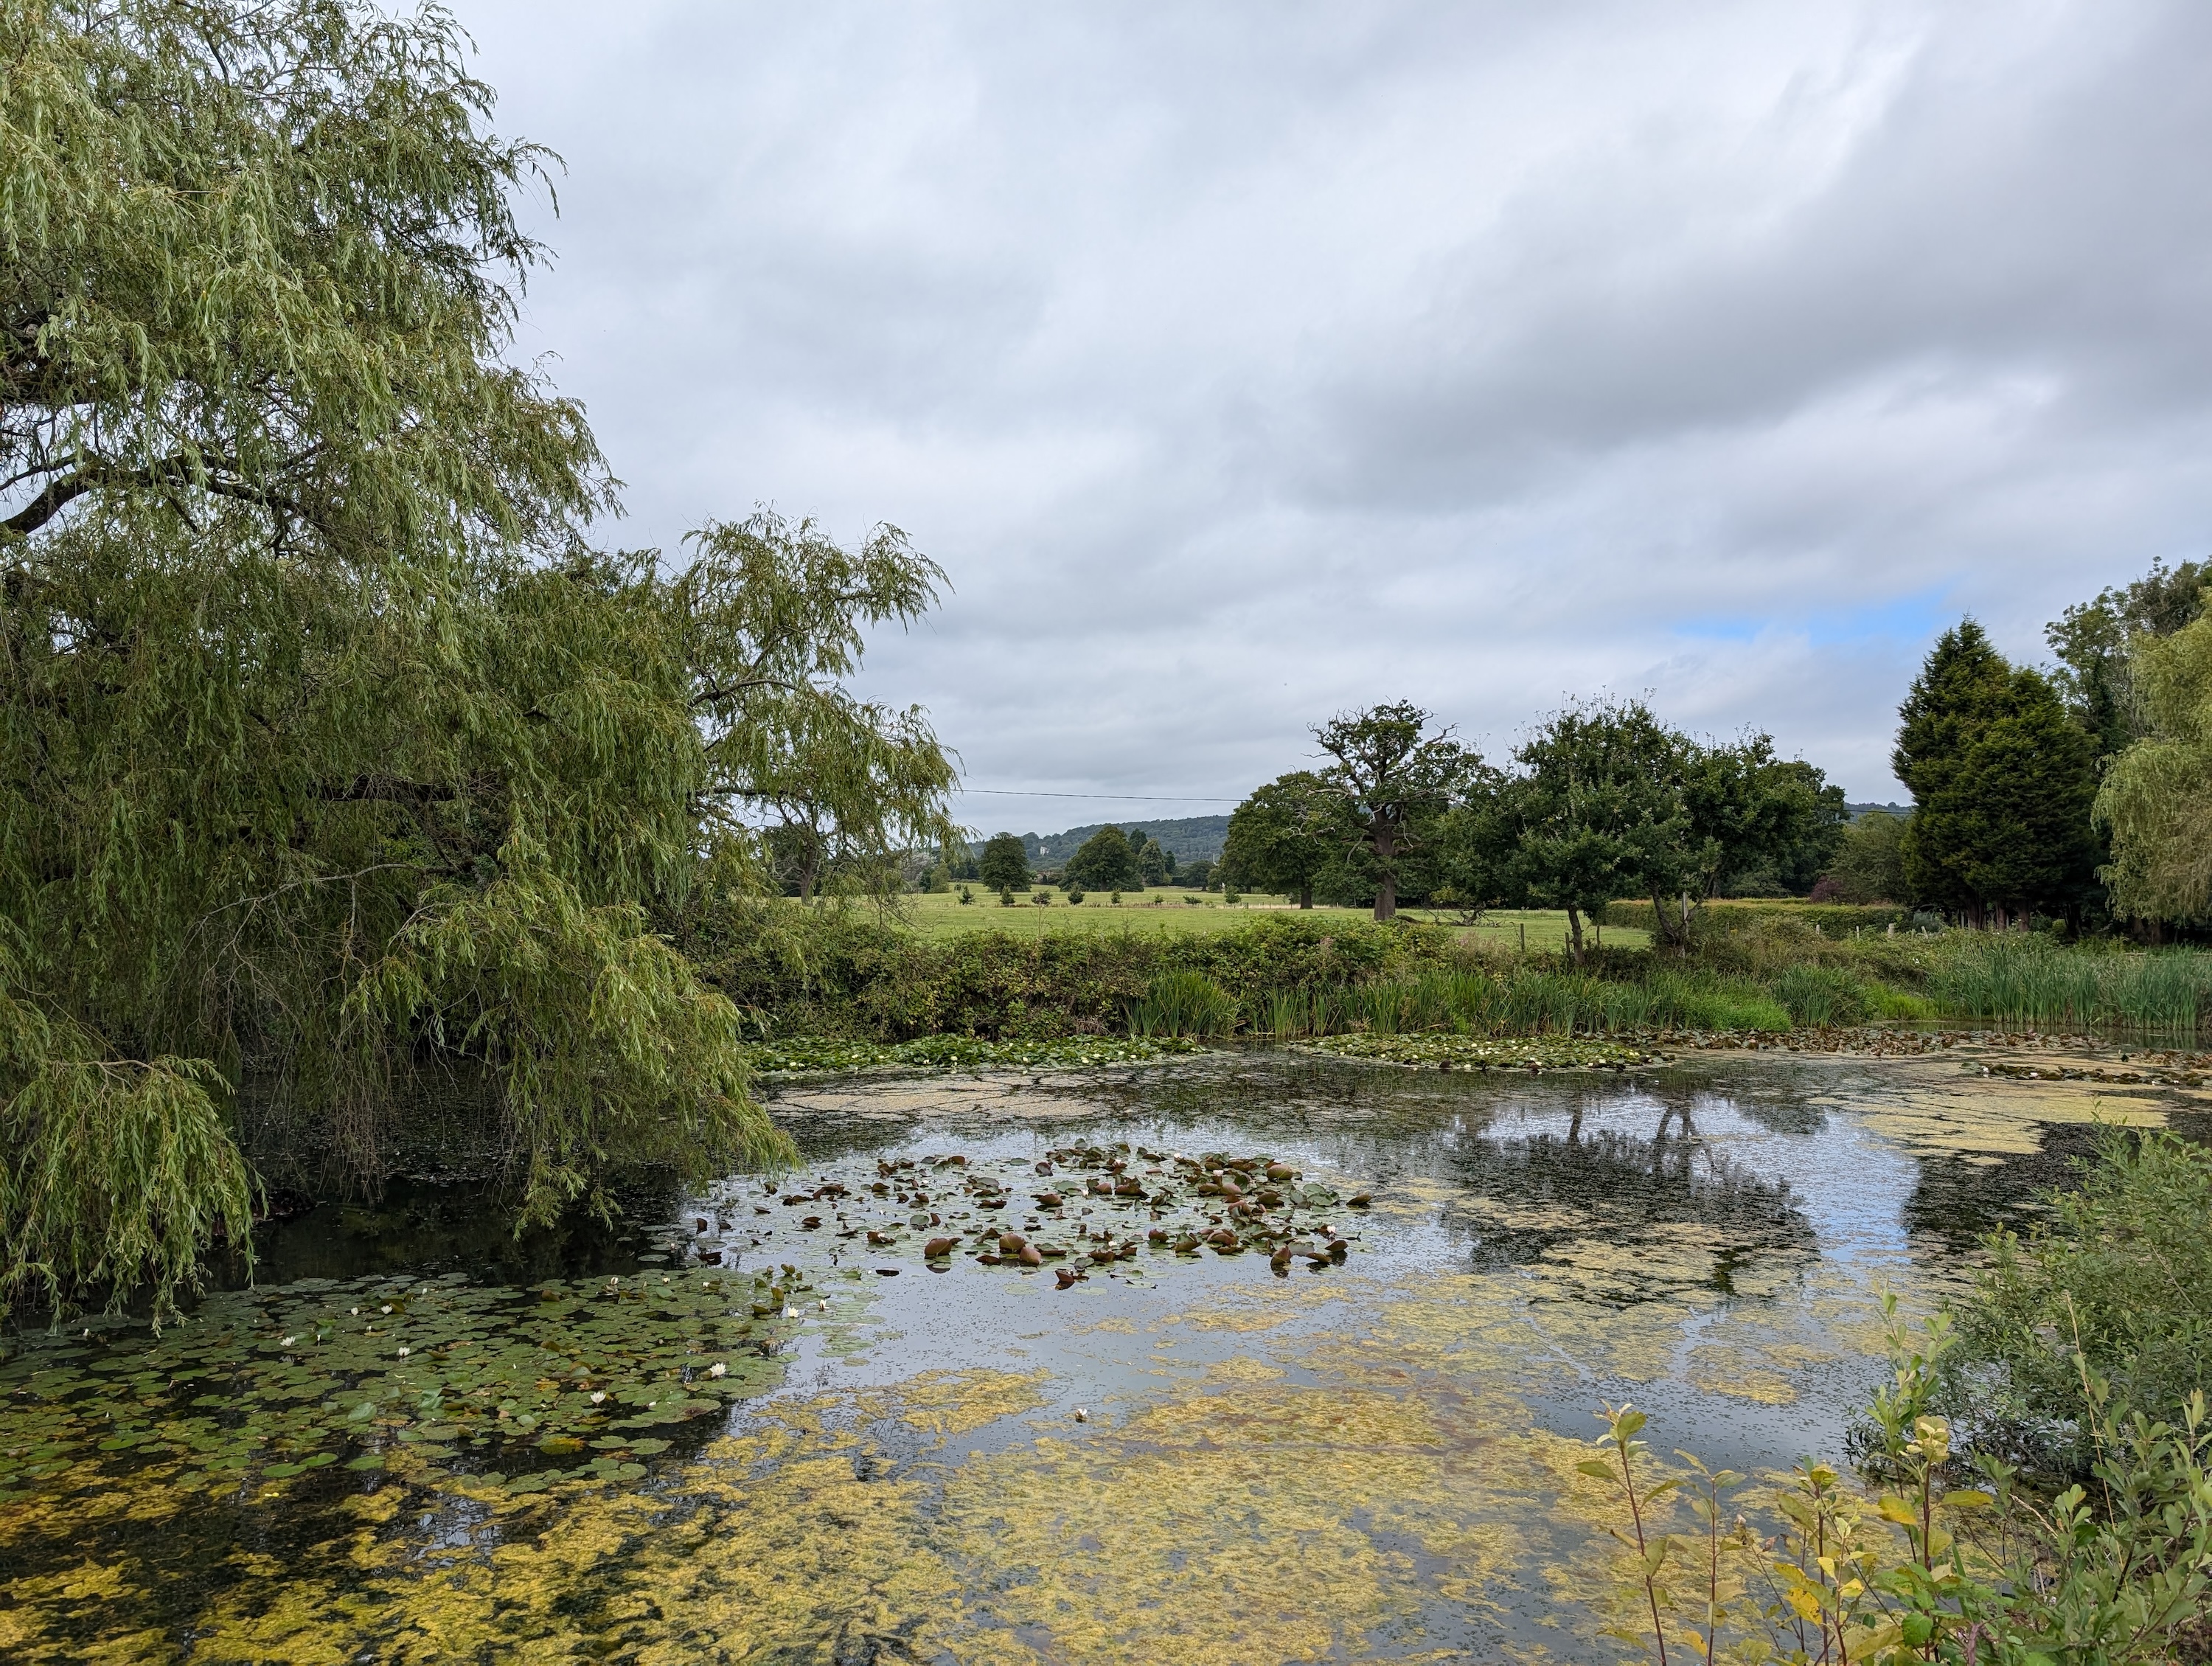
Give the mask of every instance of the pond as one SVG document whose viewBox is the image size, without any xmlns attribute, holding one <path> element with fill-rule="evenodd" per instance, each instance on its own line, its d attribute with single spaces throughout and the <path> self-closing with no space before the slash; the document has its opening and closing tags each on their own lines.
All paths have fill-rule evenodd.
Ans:
<svg viewBox="0 0 2212 1666">
<path fill-rule="evenodd" d="M 1881 1374 L 1879 1292 L 1924 1310 L 1959 1285 L 1978 1234 L 2022 1216 L 2106 1121 L 2196 1124 L 2197 1094 L 1990 1077 L 1956 1057 L 1696 1056 L 1638 1073 L 1447 1073 L 1256 1052 L 1078 1073 L 858 1078 L 787 1085 L 775 1106 L 806 1153 L 791 1175 L 733 1178 L 700 1197 L 634 1190 L 622 1226 L 511 1239 L 470 1187 L 419 1184 L 270 1227 L 255 1287 L 212 1293 L 158 1335 L 120 1321 L 9 1338 L 0 1379 L 0 1651 L 9 1660 L 1121 1663 L 1616 1659 L 1622 1646 L 1596 1634 L 1613 1557 L 1601 1489 L 1577 1473 L 1601 1402 L 1632 1400 L 1652 1413 L 1652 1442 L 1755 1473 L 1841 1450 L 1847 1413 Z"/>
</svg>

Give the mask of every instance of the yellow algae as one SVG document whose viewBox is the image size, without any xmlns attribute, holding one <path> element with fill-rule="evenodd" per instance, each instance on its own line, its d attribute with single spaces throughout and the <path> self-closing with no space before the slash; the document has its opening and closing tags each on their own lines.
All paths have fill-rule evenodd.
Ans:
<svg viewBox="0 0 2212 1666">
<path fill-rule="evenodd" d="M 1113 1434 L 973 1460 L 949 1480 L 943 1509 L 951 1546 L 972 1566 L 978 1594 L 971 1619 L 987 1627 L 962 1640 L 956 1658 L 994 1665 L 1043 1661 L 1237 1663 L 1358 1655 L 1377 1626 L 1407 1624 L 1423 1602 L 1420 1557 L 1447 1556 L 1470 1589 L 1495 1590 L 1530 1545 L 1528 1528 L 1466 1505 L 1493 1475 L 1525 1472 L 1489 1431 L 1444 1427 L 1417 1398 L 1279 1388 L 1237 1395 L 1194 1395 L 1140 1411 Z"/>
<path fill-rule="evenodd" d="M 1705 1346 L 1692 1351 L 1686 1365 L 1686 1377 L 1695 1388 L 1759 1404 L 1781 1406 L 1795 1403 L 1799 1394 L 1789 1377 L 1779 1371 L 1752 1363 L 1741 1350 Z"/>
<path fill-rule="evenodd" d="M 1914 1150 L 1946 1153 L 1975 1163 L 1993 1164 L 2008 1156 L 2033 1155 L 2043 1149 L 2043 1128 L 2049 1125 L 2105 1122 L 2121 1128 L 2165 1127 L 2172 1104 L 2172 1094 L 2156 1089 L 2089 1088 L 2075 1083 L 2034 1083 L 2008 1078 L 1982 1079 L 1922 1067 L 1895 1092 L 1850 1097 L 1823 1096 L 1812 1103 L 1850 1110 L 1870 1130 Z"/>
<path fill-rule="evenodd" d="M 1308 1277 L 1228 1292 L 1216 1306 L 1179 1315 L 1179 1322 L 1198 1330 L 1256 1333 L 1277 1329 L 1319 1307 L 1346 1299 L 1349 1292 L 1345 1286 L 1350 1280 L 1332 1277 Z"/>
<path fill-rule="evenodd" d="M 428 1573 L 368 1530 L 318 1547 L 313 1570 L 255 1598 L 234 1590 L 209 1613 L 196 1657 L 216 1661 L 348 1659 L 374 1642 L 382 1660 L 402 1663 L 491 1657 L 526 1660 L 618 1655 L 641 1662 L 825 1657 L 837 1640 L 896 1639 L 953 1603 L 952 1576 L 917 1534 L 918 1481 L 861 1478 L 850 1438 L 822 1434 L 815 1417 L 721 1443 L 727 1462 L 687 1466 L 648 1493 L 568 1483 L 543 1502 L 511 1512 L 491 1546 L 465 1549 L 450 1566 Z"/>
<path fill-rule="evenodd" d="M 1251 1383 L 1272 1381 L 1282 1377 L 1285 1374 L 1281 1370 L 1246 1356 L 1240 1356 L 1216 1363 L 1208 1369 L 1206 1375 L 1210 1381 L 1225 1383 Z"/>
<path fill-rule="evenodd" d="M 963 1433 L 1043 1404 L 1042 1390 L 1049 1375 L 1042 1370 L 1022 1374 L 978 1367 L 971 1370 L 929 1371 L 908 1379 L 890 1390 L 864 1392 L 858 1401 L 864 1415 L 892 1416 L 926 1433 L 941 1436 Z"/>
<path fill-rule="evenodd" d="M 1588 1210 L 1560 1205 L 1538 1206 L 1486 1198 L 1455 1200 L 1451 1206 L 1459 1217 L 1498 1230 L 1530 1231 L 1565 1231 L 1585 1225 L 1589 1218 Z"/>
</svg>

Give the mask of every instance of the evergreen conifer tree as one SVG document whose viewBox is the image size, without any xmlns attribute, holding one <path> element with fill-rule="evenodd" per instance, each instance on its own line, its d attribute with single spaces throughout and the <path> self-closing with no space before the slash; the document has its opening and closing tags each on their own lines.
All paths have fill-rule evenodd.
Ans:
<svg viewBox="0 0 2212 1666">
<path fill-rule="evenodd" d="M 1892 767 L 1913 793 L 1916 807 L 1899 842 L 1902 871 L 1916 901 L 1932 903 L 1975 921 L 2038 909 L 2057 913 L 2079 906 L 2093 881 L 2098 851 L 2089 818 L 2095 792 L 2094 742 L 2067 713 L 2057 690 L 2039 672 L 2011 667 L 1971 618 L 1939 638 L 1904 705 Z"/>
</svg>

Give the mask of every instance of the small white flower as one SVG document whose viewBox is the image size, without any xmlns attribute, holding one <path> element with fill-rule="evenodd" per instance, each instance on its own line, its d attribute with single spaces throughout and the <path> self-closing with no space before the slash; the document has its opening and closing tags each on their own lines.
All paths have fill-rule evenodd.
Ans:
<svg viewBox="0 0 2212 1666">
<path fill-rule="evenodd" d="M 727 1368 L 724 1362 L 717 1362 L 709 1367 L 707 1375 L 713 1378 L 720 1378 L 726 1375 Z"/>
<path fill-rule="evenodd" d="M 380 1312 L 388 1315 L 393 1310 L 392 1306 L 388 1304 L 381 1306 Z"/>
<path fill-rule="evenodd" d="M 591 1393 L 589 1399 L 593 1405 L 603 1403 L 606 1397 L 605 1392 L 595 1390 Z"/>
<path fill-rule="evenodd" d="M 787 1305 L 782 1310 L 781 1316 L 787 1319 L 792 1319 L 799 1316 L 797 1308 Z"/>
<path fill-rule="evenodd" d="M 296 1336 L 287 1336 L 283 1338 L 280 1346 L 289 1348 L 294 1346 L 298 1340 Z"/>
<path fill-rule="evenodd" d="M 409 1357 L 411 1350 L 408 1347 L 403 1346 L 397 1350 L 398 1357 L 402 1358 Z"/>
</svg>

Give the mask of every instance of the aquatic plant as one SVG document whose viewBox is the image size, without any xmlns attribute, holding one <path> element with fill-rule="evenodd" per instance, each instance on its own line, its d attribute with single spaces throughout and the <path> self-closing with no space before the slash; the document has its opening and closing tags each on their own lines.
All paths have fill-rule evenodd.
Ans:
<svg viewBox="0 0 2212 1666">
<path fill-rule="evenodd" d="M 2212 1006 L 2212 953 L 2188 948 L 2144 950 L 2061 945 L 2038 933 L 1962 933 L 1931 972 L 1929 991 L 1948 1012 L 2014 1025 L 2080 1028 L 2104 1025 L 2192 1035 Z"/>
<path fill-rule="evenodd" d="M 1129 1007 L 1128 1027 L 1133 1037 L 1193 1037 L 1229 1035 L 1237 1022 L 1237 1005 L 1229 994 L 1206 975 L 1193 970 L 1163 973 L 1152 978 L 1142 998 Z"/>
<path fill-rule="evenodd" d="M 1427 1068 L 1493 1069 L 1620 1068 L 1650 1062 L 1656 1055 L 1634 1048 L 1589 1037 L 1545 1036 L 1513 1038 L 1471 1037 L 1446 1033 L 1404 1034 L 1366 1032 L 1319 1037 L 1301 1044 L 1310 1049 L 1341 1058 Z"/>
<path fill-rule="evenodd" d="M 1839 969 L 1813 965 L 1789 967 L 1772 985 L 1773 997 L 1784 1004 L 1796 1024 L 1815 1029 L 1844 1026 L 1864 1021 L 1870 1005 L 1865 987 L 1855 975 Z"/>
<path fill-rule="evenodd" d="M 997 1041 L 966 1036 L 936 1036 L 896 1043 L 822 1037 L 797 1037 L 748 1044 L 745 1050 L 752 1069 L 778 1073 L 845 1072 L 887 1066 L 946 1069 L 1000 1067 L 1067 1067 L 1143 1061 L 1199 1050 L 1196 1040 L 1176 1037 L 1090 1037 L 1042 1041 Z"/>
<path fill-rule="evenodd" d="M 276 1481 L 337 1463 L 358 1470 L 460 1461 L 513 1492 L 538 1490 L 567 1473 L 602 1478 L 667 1447 L 673 1427 L 781 1382 L 790 1303 L 816 1292 L 797 1269 L 747 1274 L 705 1269 L 541 1283 L 525 1290 L 477 1284 L 457 1274 L 427 1279 L 305 1280 L 282 1290 L 221 1293 L 148 1343 L 126 1325 L 22 1347 L 0 1366 L 0 1388 L 10 1395 L 10 1444 L 0 1452 L 0 1501 L 97 1453 L 115 1464 L 172 1463 L 215 1481 Z"/>
</svg>

